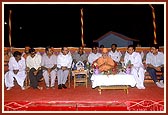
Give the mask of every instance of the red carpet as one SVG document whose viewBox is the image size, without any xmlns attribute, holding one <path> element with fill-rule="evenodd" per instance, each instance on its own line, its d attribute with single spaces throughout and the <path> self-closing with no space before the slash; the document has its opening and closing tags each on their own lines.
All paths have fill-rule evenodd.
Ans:
<svg viewBox="0 0 168 115">
<path fill-rule="evenodd" d="M 26 90 L 22 91 L 19 86 L 15 85 L 10 91 L 4 90 L 4 111 L 164 111 L 164 89 L 159 88 L 153 83 L 145 83 L 146 89 L 144 90 L 140 90 L 136 88 L 129 88 L 128 93 L 127 95 L 124 90 L 103 90 L 101 95 L 99 94 L 97 89 L 92 89 L 90 85 L 89 84 L 87 89 L 85 86 L 78 86 L 74 89 L 72 84 L 70 88 L 60 90 L 56 89 L 45 89 L 45 87 L 42 91 L 35 89 L 30 88 Z M 40 82 L 40 86 L 44 86 L 44 82 Z"/>
</svg>

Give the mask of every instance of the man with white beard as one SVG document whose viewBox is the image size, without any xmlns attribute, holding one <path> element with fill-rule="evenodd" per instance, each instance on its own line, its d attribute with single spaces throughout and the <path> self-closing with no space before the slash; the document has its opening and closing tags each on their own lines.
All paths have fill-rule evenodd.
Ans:
<svg viewBox="0 0 168 115">
<path fill-rule="evenodd" d="M 124 58 L 124 61 L 125 65 L 129 66 L 131 69 L 131 73 L 134 77 L 136 81 L 136 87 L 139 89 L 145 89 L 144 84 L 144 75 L 145 71 L 142 63 L 142 59 L 141 55 L 137 52 L 135 52 L 135 47 L 133 45 L 129 45 L 127 49 L 127 53 Z M 130 65 L 127 64 L 130 63 Z"/>
</svg>

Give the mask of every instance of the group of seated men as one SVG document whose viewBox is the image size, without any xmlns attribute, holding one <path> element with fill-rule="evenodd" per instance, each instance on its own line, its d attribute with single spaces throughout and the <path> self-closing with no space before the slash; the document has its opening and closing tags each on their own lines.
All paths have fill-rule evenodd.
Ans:
<svg viewBox="0 0 168 115">
<path fill-rule="evenodd" d="M 136 52 L 134 45 L 129 45 L 125 54 L 124 55 L 124 59 L 121 58 L 122 54 L 117 49 L 117 44 L 111 44 L 111 49 L 109 52 L 106 47 L 99 50 L 94 46 L 92 47 L 92 51 L 88 54 L 84 51 L 84 47 L 79 47 L 78 51 L 72 54 L 67 47 L 62 47 L 60 52 L 57 56 L 54 53 L 53 47 L 49 47 L 49 46 L 45 48 L 45 52 L 42 56 L 40 53 L 36 52 L 34 48 L 26 47 L 24 52 L 15 51 L 9 59 L 8 66 L 9 66 L 8 70 L 5 74 L 5 85 L 9 91 L 14 85 L 14 80 L 15 78 L 22 90 L 25 90 L 24 83 L 27 74 L 29 74 L 30 83 L 30 87 L 33 87 L 34 89 L 38 89 L 42 90 L 44 88 L 39 86 L 38 81 L 43 77 L 45 82 L 46 88 L 51 88 L 55 89 L 55 81 L 57 75 L 58 85 L 58 89 L 67 88 L 65 84 L 66 84 L 67 78 L 71 69 L 75 69 L 76 63 L 80 61 L 84 63 L 85 69 L 88 64 L 95 69 L 94 66 L 95 62 L 99 72 L 106 72 L 116 70 L 116 69 L 120 63 L 124 63 L 124 66 L 131 68 L 130 74 L 132 74 L 136 81 L 136 87 L 139 89 L 145 89 L 144 82 L 144 76 L 145 70 L 148 71 L 151 77 L 158 87 L 164 88 L 164 76 L 160 81 L 157 79 L 156 72 L 159 71 L 164 72 L 164 56 L 162 52 L 159 52 L 159 46 L 155 44 L 151 46 L 151 50 L 149 52 L 146 56 L 146 60 L 147 68 L 144 67 L 140 53 Z"/>
</svg>

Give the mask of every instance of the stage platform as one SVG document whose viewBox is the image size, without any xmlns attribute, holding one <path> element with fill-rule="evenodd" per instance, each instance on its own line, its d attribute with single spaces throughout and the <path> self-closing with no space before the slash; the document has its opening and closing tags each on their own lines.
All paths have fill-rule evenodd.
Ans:
<svg viewBox="0 0 168 115">
<path fill-rule="evenodd" d="M 32 111 L 38 112 L 43 111 L 57 112 L 60 111 L 64 112 L 65 111 L 83 111 L 81 112 L 88 111 L 110 111 L 108 112 L 117 111 L 155 111 L 164 112 L 166 108 L 164 107 L 165 105 L 164 94 L 165 90 L 161 88 L 158 88 L 153 82 L 149 82 L 145 83 L 145 85 L 146 89 L 138 89 L 135 87 L 129 87 L 128 90 L 128 94 L 126 94 L 124 90 L 118 89 L 108 89 L 102 90 L 102 94 L 100 95 L 97 88 L 92 88 L 90 83 L 89 83 L 87 88 L 86 89 L 85 85 L 80 84 L 75 88 L 73 87 L 73 83 L 71 81 L 71 87 L 66 89 L 61 89 L 61 90 L 57 88 L 57 84 L 55 89 L 47 89 L 46 90 L 45 85 L 43 80 L 41 83 L 40 81 L 40 86 L 44 86 L 43 90 L 41 90 L 30 88 L 23 91 L 17 84 L 12 89 L 8 91 L 4 88 L 4 102 L 3 108 L 4 112 L 19 111 L 23 111 L 23 112 L 27 111 L 31 112 Z"/>
</svg>

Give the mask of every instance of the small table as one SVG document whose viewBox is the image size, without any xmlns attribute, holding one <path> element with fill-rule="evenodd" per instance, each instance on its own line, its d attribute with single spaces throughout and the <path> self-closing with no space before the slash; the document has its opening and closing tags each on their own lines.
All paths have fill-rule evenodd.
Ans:
<svg viewBox="0 0 168 115">
<path fill-rule="evenodd" d="M 92 84 L 92 88 L 96 88 L 98 85 L 99 89 L 98 87 L 99 94 L 101 94 L 101 90 L 104 89 L 123 89 L 127 92 L 125 93 L 128 93 L 128 85 L 131 85 L 129 86 L 134 87 L 136 84 L 136 82 L 133 76 L 133 75 L 128 74 L 124 74 L 108 75 L 102 75 L 98 74 L 98 75 L 93 74 L 91 77 Z"/>
<path fill-rule="evenodd" d="M 87 70 L 83 70 L 79 71 L 80 70 L 75 70 L 73 71 L 72 72 L 72 76 L 74 76 L 74 88 L 75 88 L 77 83 L 85 83 L 87 89 L 87 85 L 88 71 Z M 82 77 L 78 78 L 78 75 L 85 75 Z"/>
</svg>

